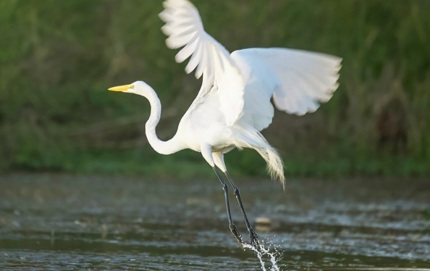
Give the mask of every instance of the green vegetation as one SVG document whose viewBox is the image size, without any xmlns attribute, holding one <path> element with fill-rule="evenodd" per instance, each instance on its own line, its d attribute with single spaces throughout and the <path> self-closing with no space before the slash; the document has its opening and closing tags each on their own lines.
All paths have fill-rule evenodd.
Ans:
<svg viewBox="0 0 430 271">
<path fill-rule="evenodd" d="M 173 135 L 180 118 L 197 93 L 199 82 L 183 71 L 184 65 L 174 64 L 175 52 L 166 48 L 158 14 L 162 9 L 161 1 L 69 0 L 1 0 L 0 5 L 0 158 L 0 171 L 63 171 L 80 173 L 141 174 L 188 176 L 211 174 L 198 154 L 187 151 L 168 157 L 159 156 L 147 145 L 143 128 L 149 109 L 144 99 L 105 91 L 110 86 L 145 80 L 157 90 L 164 107 L 159 133 L 163 139 Z M 285 157 L 287 176 L 414 175 L 430 176 L 430 127 L 428 123 L 430 108 L 430 18 L 430 0 L 391 1 L 381 0 L 363 1 L 359 0 L 221 1 L 194 0 L 201 13 L 207 30 L 231 51 L 248 47 L 288 47 L 330 53 L 344 58 L 339 88 L 333 99 L 314 114 L 298 117 L 278 113 L 272 126 L 263 132 Z M 264 176 L 262 161 L 255 152 L 234 152 L 227 159 L 235 173 Z"/>
</svg>

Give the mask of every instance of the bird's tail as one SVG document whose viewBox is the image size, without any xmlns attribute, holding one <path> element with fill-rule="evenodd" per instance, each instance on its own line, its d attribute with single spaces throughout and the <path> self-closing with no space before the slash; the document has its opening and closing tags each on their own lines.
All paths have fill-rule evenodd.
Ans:
<svg viewBox="0 0 430 271">
<path fill-rule="evenodd" d="M 275 148 L 272 147 L 263 136 L 262 134 L 254 129 L 250 129 L 242 128 L 236 136 L 237 139 L 241 139 L 236 146 L 239 148 L 245 147 L 255 149 L 262 157 L 266 161 L 267 165 L 267 169 L 272 179 L 276 179 L 280 181 L 284 189 L 285 187 L 284 166 L 281 158 Z"/>
<path fill-rule="evenodd" d="M 255 148 L 257 152 L 261 155 L 266 162 L 267 164 L 267 170 L 269 173 L 272 179 L 278 179 L 281 183 L 284 189 L 285 189 L 285 183 L 284 168 L 282 160 L 279 155 L 277 151 L 273 147 L 269 146 L 269 148 Z"/>
</svg>

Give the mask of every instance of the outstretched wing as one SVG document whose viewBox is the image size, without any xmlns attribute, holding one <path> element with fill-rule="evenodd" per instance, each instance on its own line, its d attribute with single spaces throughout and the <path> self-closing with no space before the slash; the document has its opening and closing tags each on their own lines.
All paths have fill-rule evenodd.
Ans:
<svg viewBox="0 0 430 271">
<path fill-rule="evenodd" d="M 238 66 L 247 76 L 247 83 L 245 87 L 245 101 L 244 108 L 246 121 L 251 122 L 257 129 L 261 130 L 267 127 L 271 123 L 274 113 L 270 101 L 272 95 L 275 106 L 279 109 L 291 114 L 303 115 L 309 112 L 314 112 L 322 102 L 327 102 L 332 96 L 338 85 L 339 71 L 341 67 L 341 58 L 329 55 L 305 51 L 280 48 L 252 48 L 250 49 L 239 50 L 232 53 L 232 58 Z M 261 105 L 256 104 L 259 100 Z"/>
<path fill-rule="evenodd" d="M 166 23 L 161 29 L 168 37 L 166 41 L 167 46 L 172 49 L 182 48 L 177 54 L 175 58 L 178 63 L 183 62 L 190 57 L 190 59 L 185 69 L 188 74 L 195 70 L 195 75 L 197 79 L 203 76 L 203 83 L 198 95 L 193 104 L 197 104 L 209 91 L 215 90 L 219 92 L 221 104 L 221 109 L 226 117 L 227 122 L 231 124 L 239 117 L 243 108 L 243 86 L 240 81 L 240 76 L 236 68 L 232 62 L 229 52 L 218 42 L 205 31 L 199 13 L 195 6 L 187 0 L 166 0 L 164 3 L 165 10 L 160 14 L 160 18 Z M 228 88 L 224 87 L 226 84 L 230 84 Z M 237 86 L 231 84 L 232 80 Z"/>
</svg>

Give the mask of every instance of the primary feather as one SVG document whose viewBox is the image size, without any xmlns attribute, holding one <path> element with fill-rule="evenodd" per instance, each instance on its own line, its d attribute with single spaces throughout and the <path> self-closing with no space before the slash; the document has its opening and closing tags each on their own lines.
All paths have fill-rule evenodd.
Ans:
<svg viewBox="0 0 430 271">
<path fill-rule="evenodd" d="M 182 48 L 176 55 L 175 60 L 180 63 L 189 58 L 190 59 L 185 69 L 187 73 L 195 72 L 196 79 L 203 76 L 203 84 L 196 98 L 196 103 L 210 91 L 216 90 L 222 98 L 219 106 L 224 113 L 228 124 L 231 125 L 241 116 L 243 105 L 243 88 L 239 73 L 234 64 L 227 50 L 211 36 L 205 32 L 198 10 L 187 0 L 168 0 L 164 2 L 165 9 L 159 16 L 165 23 L 161 30 L 168 36 L 166 42 L 167 46 L 172 49 Z"/>
<path fill-rule="evenodd" d="M 281 48 L 252 48 L 235 51 L 231 55 L 236 65 L 240 68 L 243 77 L 246 82 L 244 100 L 245 118 L 259 130 L 266 128 L 271 123 L 274 113 L 270 100 L 273 96 L 274 103 L 277 108 L 290 114 L 303 115 L 309 112 L 314 112 L 319 106 L 320 102 L 327 102 L 332 96 L 338 86 L 337 81 L 339 77 L 339 71 L 341 67 L 341 59 L 330 55 L 291 49 Z"/>
</svg>

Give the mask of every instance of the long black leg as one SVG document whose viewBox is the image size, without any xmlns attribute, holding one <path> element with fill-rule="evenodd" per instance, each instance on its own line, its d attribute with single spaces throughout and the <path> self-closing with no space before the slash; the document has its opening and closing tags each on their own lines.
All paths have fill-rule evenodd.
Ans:
<svg viewBox="0 0 430 271">
<path fill-rule="evenodd" d="M 224 192 L 225 199 L 225 203 L 227 212 L 229 227 L 231 232 L 241 246 L 243 242 L 241 235 L 236 227 L 233 222 L 231 214 L 229 201 L 228 192 L 228 186 L 220 175 L 215 166 L 213 169 L 215 173 L 221 184 L 222 188 Z"/>
<path fill-rule="evenodd" d="M 249 221 L 242 202 L 239 189 L 237 187 L 234 183 L 231 177 L 227 172 L 224 173 L 229 183 L 233 189 L 233 191 L 239 205 L 245 221 L 246 226 L 250 236 L 251 245 L 258 249 L 260 248 L 258 238 L 258 236 L 255 231 L 251 225 Z"/>
</svg>

